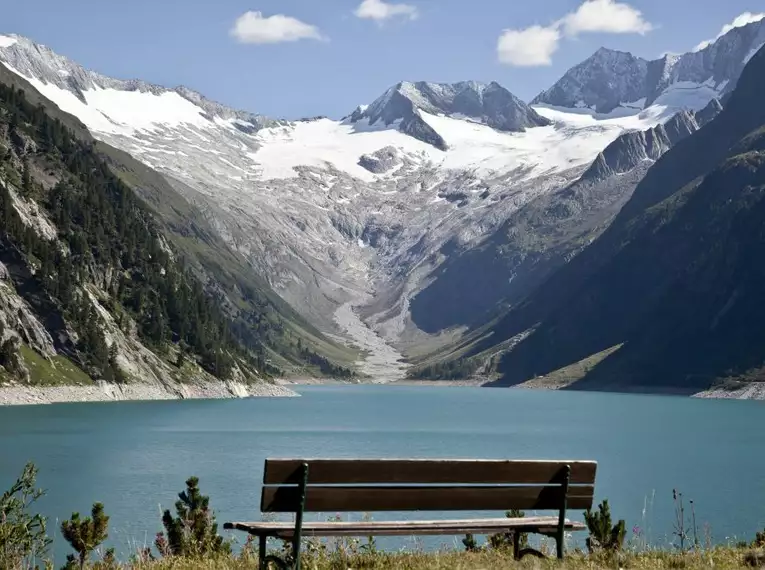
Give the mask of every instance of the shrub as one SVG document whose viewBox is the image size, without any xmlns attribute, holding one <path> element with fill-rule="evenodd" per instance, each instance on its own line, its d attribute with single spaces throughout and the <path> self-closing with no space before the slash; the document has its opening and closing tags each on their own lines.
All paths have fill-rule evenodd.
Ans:
<svg viewBox="0 0 765 570">
<path fill-rule="evenodd" d="M 585 522 L 588 528 L 590 535 L 587 540 L 587 545 L 590 552 L 594 552 L 598 550 L 605 550 L 618 551 L 622 548 L 626 533 L 625 520 L 619 520 L 616 525 L 612 525 L 610 508 L 606 499 L 598 507 L 598 511 L 593 513 L 589 508 L 584 514 Z"/>
<path fill-rule="evenodd" d="M 509 531 L 490 535 L 488 538 L 489 545 L 496 550 L 513 549 L 513 544 L 515 531 Z M 513 509 L 506 512 L 506 518 L 521 518 L 525 517 L 525 513 L 522 511 L 517 509 Z M 528 547 L 528 533 L 520 533 L 519 544 L 521 549 Z"/>
<path fill-rule="evenodd" d="M 12 486 L 0 496 L 0 570 L 20 568 L 32 568 L 36 561 L 44 559 L 51 541 L 46 532 L 46 518 L 38 514 L 32 514 L 30 510 L 34 503 L 45 494 L 45 491 L 35 488 L 37 474 L 38 470 L 32 462 L 26 464 L 20 476 Z"/>
<path fill-rule="evenodd" d="M 80 519 L 79 513 L 74 512 L 70 520 L 62 521 L 61 530 L 64 537 L 78 555 L 68 555 L 66 569 L 76 568 L 78 564 L 80 569 L 84 568 L 92 552 L 108 538 L 108 527 L 109 517 L 105 514 L 103 503 L 94 503 L 91 512 L 91 518 Z M 113 551 L 108 551 L 105 557 L 106 560 L 113 560 L 114 556 Z"/>
<path fill-rule="evenodd" d="M 214 515 L 209 507 L 209 497 L 202 495 L 198 487 L 199 479 L 191 476 L 186 482 L 186 490 L 179 494 L 179 499 L 175 505 L 177 516 L 173 517 L 169 510 L 165 511 L 161 519 L 166 533 L 159 533 L 155 541 L 155 545 L 161 556 L 174 556 L 201 557 L 211 554 L 229 554 L 231 550 L 230 544 L 217 534 L 217 525 Z"/>
</svg>

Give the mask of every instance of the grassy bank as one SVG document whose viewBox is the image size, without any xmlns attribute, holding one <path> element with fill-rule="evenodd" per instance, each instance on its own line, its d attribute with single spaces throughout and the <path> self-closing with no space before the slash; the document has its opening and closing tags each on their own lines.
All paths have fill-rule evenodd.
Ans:
<svg viewBox="0 0 765 570">
<path fill-rule="evenodd" d="M 759 551 L 741 548 L 721 547 L 702 551 L 683 553 L 664 551 L 652 551 L 640 553 L 624 552 L 614 555 L 589 555 L 573 553 L 560 563 L 555 558 L 541 559 L 526 557 L 520 562 L 513 560 L 512 553 L 490 550 L 474 552 L 398 553 L 377 553 L 349 555 L 338 552 L 317 556 L 306 556 L 301 566 L 306 570 L 345 570 L 352 569 L 381 570 L 385 569 L 408 570 L 497 570 L 514 568 L 574 570 L 615 569 L 653 570 L 708 569 L 722 570 L 761 567 L 765 561 L 765 553 L 758 559 L 754 553 Z M 130 563 L 118 568 L 122 570 L 257 570 L 257 557 L 246 554 L 242 557 L 224 556 L 198 560 L 177 558 L 164 559 L 156 561 Z"/>
</svg>

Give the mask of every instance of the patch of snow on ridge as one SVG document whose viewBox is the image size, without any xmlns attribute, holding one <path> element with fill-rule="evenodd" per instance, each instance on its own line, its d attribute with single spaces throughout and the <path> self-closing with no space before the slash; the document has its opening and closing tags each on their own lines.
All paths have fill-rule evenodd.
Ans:
<svg viewBox="0 0 765 570">
<path fill-rule="evenodd" d="M 7 48 L 12 46 L 17 43 L 19 41 L 15 38 L 3 35 L 0 35 L 0 48 Z"/>
<path fill-rule="evenodd" d="M 8 64 L 0 62 L 3 65 L 13 72 L 27 80 L 35 89 L 58 106 L 61 110 L 77 117 L 90 129 L 99 132 L 113 134 L 129 134 L 133 130 L 115 124 L 104 115 L 96 109 L 84 103 L 73 93 L 56 86 L 22 74 Z"/>
<path fill-rule="evenodd" d="M 673 83 L 654 101 L 653 106 L 662 106 L 676 110 L 682 108 L 694 111 L 700 110 L 706 107 L 712 99 L 719 97 L 721 93 L 727 84 L 727 82 L 723 82 L 718 86 L 710 79 L 703 83 L 684 81 Z"/>
<path fill-rule="evenodd" d="M 91 129 L 104 133 L 128 135 L 138 130 L 152 130 L 165 126 L 189 125 L 199 127 L 209 127 L 211 122 L 202 115 L 203 110 L 175 92 L 165 92 L 158 95 L 148 92 L 97 88 L 84 91 L 83 96 L 86 102 L 81 101 L 74 93 L 38 79 L 24 75 L 7 64 L 3 64 L 15 73 L 24 78 L 46 97 L 58 105 L 62 110 L 78 117 Z"/>
</svg>

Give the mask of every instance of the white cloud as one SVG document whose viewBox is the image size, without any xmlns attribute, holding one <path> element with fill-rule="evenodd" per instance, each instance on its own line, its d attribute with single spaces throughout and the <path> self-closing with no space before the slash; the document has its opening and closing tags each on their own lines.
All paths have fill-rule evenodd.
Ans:
<svg viewBox="0 0 765 570">
<path fill-rule="evenodd" d="M 625 3 L 617 2 L 613 0 L 586 0 L 577 10 L 564 17 L 563 24 L 567 34 L 573 36 L 583 33 L 596 32 L 621 34 L 626 33 L 632 33 L 645 34 L 653 29 L 653 25 L 644 19 L 641 11 Z"/>
<path fill-rule="evenodd" d="M 730 24 L 726 24 L 715 38 L 708 40 L 702 42 L 695 47 L 693 51 L 699 51 L 707 47 L 726 34 L 735 28 L 745 26 L 751 23 L 765 19 L 765 13 L 759 13 L 755 14 L 750 12 L 744 12 L 734 19 Z"/>
<path fill-rule="evenodd" d="M 418 18 L 419 12 L 415 6 L 401 3 L 389 3 L 382 0 L 363 0 L 354 13 L 358 18 L 375 20 L 381 22 L 397 17 L 402 17 L 414 20 Z"/>
<path fill-rule="evenodd" d="M 653 29 L 653 25 L 644 19 L 641 11 L 628 4 L 611 0 L 585 0 L 577 9 L 546 27 L 536 25 L 523 29 L 505 29 L 498 40 L 497 50 L 499 62 L 516 66 L 546 66 L 552 64 L 552 56 L 558 49 L 563 34 L 573 38 L 582 33 L 632 33 L 645 34 Z"/>
<path fill-rule="evenodd" d="M 303 22 L 295 18 L 280 14 L 264 17 L 260 11 L 248 11 L 239 17 L 230 31 L 231 35 L 241 43 L 268 44 L 284 42 L 292 42 L 304 39 L 325 40 L 317 27 Z"/>
<path fill-rule="evenodd" d="M 519 67 L 546 66 L 552 64 L 552 55 L 557 51 L 561 35 L 558 26 L 544 27 L 536 25 L 522 30 L 505 29 L 498 41 L 497 48 L 499 62 Z"/>
</svg>

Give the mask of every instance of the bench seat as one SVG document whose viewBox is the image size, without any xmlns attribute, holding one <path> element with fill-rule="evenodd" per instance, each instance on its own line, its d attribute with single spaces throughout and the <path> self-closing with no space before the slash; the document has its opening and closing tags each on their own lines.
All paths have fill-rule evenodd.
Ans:
<svg viewBox="0 0 765 570">
<path fill-rule="evenodd" d="M 542 516 L 539 517 L 429 520 L 383 521 L 335 522 L 304 522 L 302 526 L 302 536 L 319 537 L 350 536 L 356 537 L 370 535 L 379 536 L 441 535 L 482 534 L 490 534 L 507 531 L 532 532 L 543 535 L 556 533 L 559 521 L 557 516 Z M 295 522 L 231 522 L 224 525 L 224 529 L 243 531 L 255 536 L 264 536 L 290 540 L 295 536 Z M 565 519 L 565 530 L 576 531 L 585 530 L 585 524 Z"/>
</svg>

